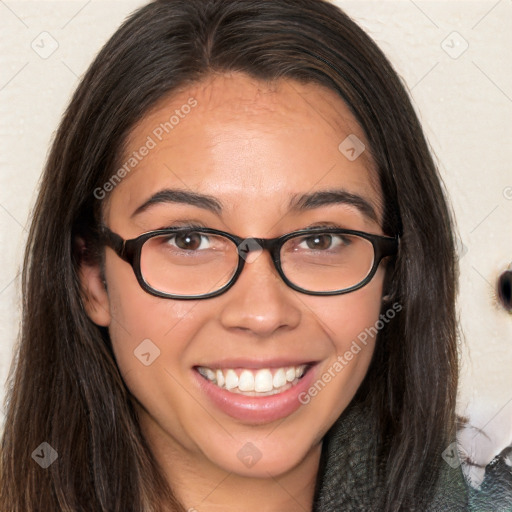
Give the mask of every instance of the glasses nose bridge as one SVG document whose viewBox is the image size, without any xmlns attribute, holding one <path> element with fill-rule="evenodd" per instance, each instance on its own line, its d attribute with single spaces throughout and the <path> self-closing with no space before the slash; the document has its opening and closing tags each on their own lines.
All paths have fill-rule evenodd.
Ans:
<svg viewBox="0 0 512 512">
<path fill-rule="evenodd" d="M 282 237 L 270 238 L 266 238 L 248 237 L 239 244 L 238 249 L 239 254 L 244 260 L 252 252 L 260 250 L 265 250 L 269 252 L 274 263 L 279 262 L 279 254 L 278 249 L 280 249 L 280 241 Z"/>
<path fill-rule="evenodd" d="M 239 257 L 239 272 L 237 272 L 237 279 L 245 266 L 246 263 L 253 263 L 258 256 L 252 258 L 251 253 L 268 251 L 275 271 L 286 281 L 282 273 L 280 266 L 280 259 L 279 248 L 282 237 L 268 238 L 249 237 L 244 239 L 239 243 L 237 248 Z"/>
</svg>

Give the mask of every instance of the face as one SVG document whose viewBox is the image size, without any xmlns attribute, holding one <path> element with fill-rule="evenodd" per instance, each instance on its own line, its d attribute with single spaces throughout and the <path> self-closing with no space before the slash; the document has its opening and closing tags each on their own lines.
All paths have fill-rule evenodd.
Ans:
<svg viewBox="0 0 512 512">
<path fill-rule="evenodd" d="M 222 295 L 202 300 L 174 300 L 151 296 L 140 287 L 131 266 L 107 247 L 105 264 L 106 292 L 92 270 L 83 274 L 86 288 L 90 291 L 88 312 L 95 323 L 108 326 L 117 362 L 123 377 L 136 402 L 143 430 L 161 458 L 186 460 L 203 468 L 216 468 L 236 474 L 256 476 L 279 475 L 299 466 L 312 453 L 318 454 L 322 437 L 349 403 L 366 374 L 374 348 L 374 339 L 369 337 L 355 349 L 354 340 L 379 320 L 384 272 L 382 264 L 369 284 L 349 294 L 330 296 L 310 296 L 291 289 L 280 278 L 267 251 L 246 265 L 234 286 Z M 245 237 L 269 238 L 322 223 L 381 235 L 382 197 L 368 150 L 355 158 L 338 147 L 351 134 L 367 145 L 364 135 L 348 109 L 335 93 L 318 85 L 281 81 L 271 86 L 237 73 L 212 77 L 165 98 L 134 128 L 127 142 L 124 163 L 138 151 L 137 162 L 105 200 L 104 222 L 126 240 L 151 230 L 192 222 Z M 278 383 L 276 394 L 221 389 L 198 372 L 199 367 L 240 375 L 245 369 L 258 379 L 260 369 Z M 155 201 L 141 209 L 148 199 L 167 188 L 207 195 L 218 203 L 218 209 L 176 201 Z M 307 209 L 289 208 L 295 198 L 328 190 L 340 190 L 361 198 L 368 206 L 345 200 L 327 203 L 320 200 Z M 295 380 L 280 386 L 283 373 Z"/>
</svg>

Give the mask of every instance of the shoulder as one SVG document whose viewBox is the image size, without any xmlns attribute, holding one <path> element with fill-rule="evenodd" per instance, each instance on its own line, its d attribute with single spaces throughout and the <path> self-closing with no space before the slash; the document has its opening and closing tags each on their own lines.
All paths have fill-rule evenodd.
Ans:
<svg viewBox="0 0 512 512">
<path fill-rule="evenodd" d="M 324 438 L 320 463 L 314 507 L 313 512 L 330 512 L 339 511 L 341 506 L 344 510 L 369 510 L 378 489 L 375 469 L 371 463 L 373 458 L 375 448 L 374 441 L 364 409 L 356 405 L 351 404 L 341 415 Z"/>
<path fill-rule="evenodd" d="M 481 511 L 498 512 L 512 512 L 512 447 L 508 447 L 493 459 L 485 468 L 484 478 L 480 485 L 477 486 L 469 485 L 469 496 L 470 510 L 477 512 Z"/>
<path fill-rule="evenodd" d="M 364 410 L 353 406 L 341 416 L 324 440 L 314 512 L 333 512 L 339 510 L 341 503 L 345 510 L 371 510 L 376 498 L 382 490 L 377 479 L 375 461 L 376 450 L 375 439 Z M 439 464 L 436 469 L 439 473 L 439 478 L 432 501 L 426 512 L 439 512 L 443 510 L 454 512 L 512 512 L 512 448 L 508 459 L 506 451 L 501 454 L 485 467 L 485 477 L 479 488 L 475 488 L 465 476 L 464 460 L 451 465 L 439 455 Z"/>
</svg>

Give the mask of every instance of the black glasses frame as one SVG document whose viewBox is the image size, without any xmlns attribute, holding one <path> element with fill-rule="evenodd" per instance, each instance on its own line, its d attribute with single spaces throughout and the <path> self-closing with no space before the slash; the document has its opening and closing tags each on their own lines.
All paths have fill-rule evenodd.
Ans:
<svg viewBox="0 0 512 512">
<path fill-rule="evenodd" d="M 141 287 L 148 293 L 157 297 L 187 300 L 203 299 L 217 296 L 225 292 L 234 285 L 244 267 L 248 254 L 253 251 L 261 249 L 269 251 L 276 270 L 287 285 L 296 291 L 310 295 L 338 295 L 348 293 L 361 288 L 370 282 L 374 276 L 383 257 L 395 255 L 398 249 L 399 241 L 399 236 L 392 237 L 384 236 L 353 230 L 334 228 L 314 228 L 299 230 L 274 238 L 242 238 L 230 233 L 210 228 L 181 227 L 155 230 L 144 233 L 133 239 L 126 240 L 103 225 L 100 229 L 100 237 L 102 242 L 114 250 L 118 256 L 131 265 Z M 200 295 L 175 295 L 159 291 L 151 287 L 145 280 L 141 272 L 140 263 L 141 253 L 143 244 L 151 238 L 156 236 L 190 232 L 219 235 L 228 239 L 237 245 L 239 259 L 237 268 L 229 282 L 216 291 Z M 317 233 L 355 235 L 370 241 L 374 250 L 374 259 L 372 268 L 363 281 L 347 289 L 323 292 L 315 292 L 303 289 L 288 280 L 281 267 L 280 251 L 285 242 L 292 238 L 304 235 L 313 235 Z M 254 248 L 250 247 L 252 241 Z M 254 246 L 255 241 L 259 247 Z"/>
</svg>

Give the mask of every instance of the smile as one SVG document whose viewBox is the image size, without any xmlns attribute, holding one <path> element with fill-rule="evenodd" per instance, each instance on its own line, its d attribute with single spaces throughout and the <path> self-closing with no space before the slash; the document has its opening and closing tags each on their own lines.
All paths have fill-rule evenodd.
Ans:
<svg viewBox="0 0 512 512">
<path fill-rule="evenodd" d="M 213 363 L 209 366 L 203 364 L 192 367 L 192 373 L 198 386 L 199 391 L 211 405 L 236 420 L 248 424 L 262 424 L 278 420 L 291 415 L 300 408 L 304 407 L 299 398 L 310 386 L 317 377 L 318 371 L 318 362 L 307 361 L 307 362 L 285 360 L 259 361 L 248 359 L 240 359 Z"/>
<path fill-rule="evenodd" d="M 282 393 L 297 384 L 307 370 L 309 365 L 305 364 L 297 366 L 291 366 L 278 368 L 248 369 L 241 368 L 233 369 L 229 368 L 218 369 L 201 366 L 197 368 L 198 373 L 210 382 L 214 384 L 218 387 L 237 394 L 242 394 L 246 396 L 269 396 Z"/>
</svg>

